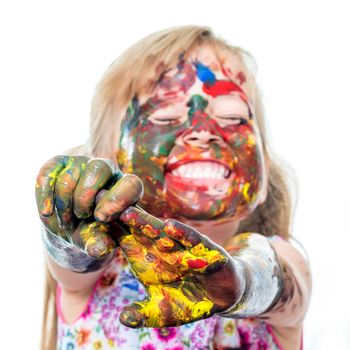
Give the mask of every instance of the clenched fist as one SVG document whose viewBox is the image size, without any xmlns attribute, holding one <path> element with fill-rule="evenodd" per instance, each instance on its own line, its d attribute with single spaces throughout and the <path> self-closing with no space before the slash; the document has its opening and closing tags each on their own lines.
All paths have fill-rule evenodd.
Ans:
<svg viewBox="0 0 350 350">
<path fill-rule="evenodd" d="M 116 246 L 116 241 L 112 238 L 113 228 L 113 220 L 125 209 L 136 202 L 142 197 L 143 189 L 142 183 L 137 176 L 129 174 L 123 175 L 114 163 L 106 159 L 95 158 L 91 159 L 85 156 L 56 156 L 44 164 L 37 177 L 36 186 L 36 195 L 37 205 L 40 217 L 46 229 L 52 233 L 75 245 L 91 257 L 98 258 L 106 257 Z M 112 223 L 102 223 L 97 220 L 110 220 Z M 104 188 L 103 195 L 97 194 Z"/>
</svg>

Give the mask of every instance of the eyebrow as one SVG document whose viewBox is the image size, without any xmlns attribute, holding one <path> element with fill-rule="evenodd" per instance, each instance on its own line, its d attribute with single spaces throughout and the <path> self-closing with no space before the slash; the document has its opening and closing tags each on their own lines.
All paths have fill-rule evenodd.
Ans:
<svg viewBox="0 0 350 350">
<path fill-rule="evenodd" d="M 146 102 L 141 105 L 140 108 L 141 114 L 146 115 L 144 116 L 149 116 L 158 110 L 167 108 L 168 107 L 172 105 L 177 106 L 181 104 L 185 98 L 185 96 L 180 96 L 175 100 L 177 101 L 171 100 L 169 101 L 168 97 L 172 95 L 174 96 L 178 95 L 178 93 L 174 93 L 170 94 L 165 93 L 163 98 L 157 96 L 153 96 L 146 100 Z"/>
</svg>

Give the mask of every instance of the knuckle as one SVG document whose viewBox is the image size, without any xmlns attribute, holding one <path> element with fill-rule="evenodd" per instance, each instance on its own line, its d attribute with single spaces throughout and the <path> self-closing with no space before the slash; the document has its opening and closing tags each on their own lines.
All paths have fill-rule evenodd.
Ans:
<svg viewBox="0 0 350 350">
<path fill-rule="evenodd" d="M 69 179 L 65 176 L 63 177 L 59 177 L 56 182 L 56 191 L 59 192 L 73 192 L 75 186 L 74 182 Z"/>
<path fill-rule="evenodd" d="M 103 168 L 109 167 L 109 165 L 107 161 L 107 159 L 99 158 L 91 158 L 87 163 L 88 166 L 91 167 L 105 167 Z"/>
<path fill-rule="evenodd" d="M 112 160 L 105 158 L 93 158 L 88 161 L 89 166 L 90 165 L 91 167 L 91 165 L 95 167 L 102 168 L 110 170 L 113 175 L 120 172 L 119 168 L 117 164 L 117 163 Z"/>
</svg>

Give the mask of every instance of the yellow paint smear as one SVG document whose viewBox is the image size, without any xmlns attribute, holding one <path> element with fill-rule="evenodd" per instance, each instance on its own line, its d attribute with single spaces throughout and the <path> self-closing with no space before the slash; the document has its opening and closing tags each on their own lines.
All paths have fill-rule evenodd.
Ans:
<svg viewBox="0 0 350 350">
<path fill-rule="evenodd" d="M 178 325 L 202 318 L 209 315 L 214 303 L 204 296 L 202 301 L 194 302 L 190 301 L 183 293 L 181 289 L 170 286 L 156 285 L 151 285 L 148 289 L 148 291 L 150 298 L 148 302 L 136 302 L 142 309 L 138 311 L 145 315 L 146 321 L 146 325 L 149 327 L 161 327 L 166 326 L 165 321 L 162 316 L 161 310 L 159 306 L 165 299 L 172 305 L 172 313 L 175 319 L 179 321 Z"/>
</svg>

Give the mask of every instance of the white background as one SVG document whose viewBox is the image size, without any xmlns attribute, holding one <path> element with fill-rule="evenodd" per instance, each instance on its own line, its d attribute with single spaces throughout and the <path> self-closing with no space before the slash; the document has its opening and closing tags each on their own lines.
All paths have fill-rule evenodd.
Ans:
<svg viewBox="0 0 350 350">
<path fill-rule="evenodd" d="M 312 303 L 305 323 L 305 349 L 350 349 L 350 323 L 348 319 L 350 289 L 348 266 L 350 242 L 349 223 L 349 151 L 349 108 L 350 54 L 349 45 L 350 21 L 346 1 L 306 1 L 302 2 L 290 1 L 131 1 L 9 1 L 0 3 L 0 88 L 1 196 L 1 228 L 0 349 L 37 349 L 42 309 L 43 279 L 43 258 L 34 199 L 35 176 L 42 163 L 52 156 L 87 140 L 90 103 L 95 85 L 106 68 L 120 53 L 137 40 L 150 33 L 171 26 L 185 24 L 206 24 L 233 44 L 242 46 L 253 53 L 258 63 L 260 84 L 262 88 L 268 119 L 271 143 L 275 151 L 293 168 L 299 183 L 299 196 L 293 232 L 303 243 L 310 256 L 314 282 Z"/>
</svg>

